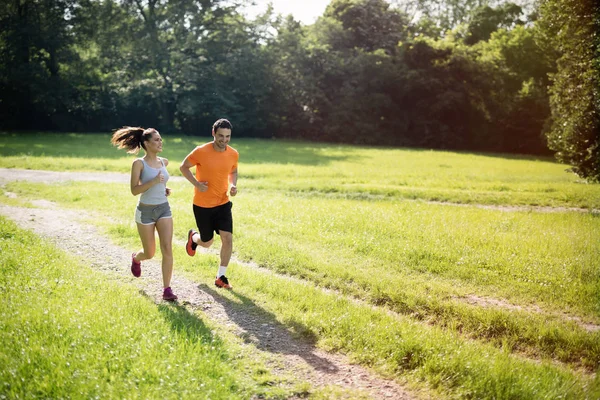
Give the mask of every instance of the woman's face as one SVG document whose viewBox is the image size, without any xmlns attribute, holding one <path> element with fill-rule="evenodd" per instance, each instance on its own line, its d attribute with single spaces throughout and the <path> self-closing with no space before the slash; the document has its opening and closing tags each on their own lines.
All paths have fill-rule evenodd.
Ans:
<svg viewBox="0 0 600 400">
<path fill-rule="evenodd" d="M 150 139 L 145 142 L 146 150 L 150 152 L 157 153 L 161 152 L 162 151 L 163 143 L 162 138 L 158 131 L 154 131 L 151 135 Z"/>
</svg>

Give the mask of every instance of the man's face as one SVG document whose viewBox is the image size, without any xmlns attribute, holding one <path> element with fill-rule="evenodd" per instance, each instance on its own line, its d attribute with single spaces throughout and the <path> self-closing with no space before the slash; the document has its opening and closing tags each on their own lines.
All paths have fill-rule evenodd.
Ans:
<svg viewBox="0 0 600 400">
<path fill-rule="evenodd" d="M 218 128 L 216 132 L 213 133 L 215 147 L 219 150 L 225 150 L 227 145 L 229 142 L 231 138 L 231 130 L 226 128 Z"/>
</svg>

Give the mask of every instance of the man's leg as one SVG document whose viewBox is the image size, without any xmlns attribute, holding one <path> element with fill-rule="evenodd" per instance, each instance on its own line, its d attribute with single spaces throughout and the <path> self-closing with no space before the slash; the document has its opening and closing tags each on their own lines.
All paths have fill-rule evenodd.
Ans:
<svg viewBox="0 0 600 400">
<path fill-rule="evenodd" d="M 220 258 L 221 260 L 220 265 L 223 267 L 227 267 L 230 261 L 232 253 L 232 233 L 224 231 L 219 231 L 220 238 L 222 243 L 220 253 Z"/>
<path fill-rule="evenodd" d="M 214 240 L 213 234 L 214 230 L 210 223 L 213 210 L 204 208 L 194 205 L 193 206 L 193 210 L 198 231 L 190 230 L 188 233 L 188 242 L 186 245 L 186 250 L 189 256 L 193 256 L 195 253 L 195 246 L 199 245 L 204 248 L 209 248 L 212 244 Z M 200 232 L 209 240 L 203 241 Z"/>
<path fill-rule="evenodd" d="M 203 242 L 201 239 L 200 234 L 197 232 L 195 232 L 192 237 L 192 241 L 198 245 L 204 248 L 209 248 L 212 244 L 214 240 L 214 237 L 207 242 Z"/>
<path fill-rule="evenodd" d="M 226 272 L 232 253 L 232 233 L 220 230 L 219 234 L 221 238 L 220 263 L 217 273 L 215 282 L 215 286 L 227 289 L 232 289 L 226 276 Z"/>
</svg>

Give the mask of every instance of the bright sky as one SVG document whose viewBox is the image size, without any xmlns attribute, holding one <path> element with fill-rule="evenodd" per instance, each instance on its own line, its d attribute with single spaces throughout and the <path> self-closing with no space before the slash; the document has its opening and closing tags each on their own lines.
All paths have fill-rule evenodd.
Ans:
<svg viewBox="0 0 600 400">
<path fill-rule="evenodd" d="M 272 3 L 276 14 L 279 13 L 285 16 L 292 14 L 296 20 L 300 21 L 306 25 L 313 24 L 318 17 L 322 15 L 330 0 L 255 0 L 257 5 L 252 7 L 248 7 L 247 14 L 249 18 L 254 18 L 257 14 L 266 10 L 268 3 Z"/>
</svg>

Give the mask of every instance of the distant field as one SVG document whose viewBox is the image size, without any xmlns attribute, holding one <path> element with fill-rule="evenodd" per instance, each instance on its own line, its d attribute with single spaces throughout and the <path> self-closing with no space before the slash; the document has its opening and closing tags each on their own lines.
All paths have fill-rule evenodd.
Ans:
<svg viewBox="0 0 600 400">
<path fill-rule="evenodd" d="M 568 167 L 550 160 L 523 156 L 467 153 L 406 149 L 368 148 L 289 141 L 236 139 L 234 134 L 232 145 L 240 151 L 241 172 L 247 189 L 284 191 L 298 195 L 335 197 L 348 199 L 383 200 L 412 199 L 470 204 L 570 207 L 600 210 L 600 185 L 588 185 L 567 171 Z M 0 167 L 52 170 L 116 171 L 128 172 L 133 157 L 112 147 L 109 142 L 111 134 L 16 134 L 0 133 Z M 173 161 L 169 169 L 178 175 L 178 164 L 197 145 L 209 141 L 210 137 L 172 137 L 164 133 L 165 146 L 163 155 Z"/>
<path fill-rule="evenodd" d="M 314 337 L 321 347 L 348 353 L 354 360 L 438 393 L 443 398 L 513 399 L 600 398 L 600 261 L 600 214 L 590 211 L 600 209 L 600 185 L 586 184 L 551 159 L 423 150 L 370 148 L 284 141 L 244 140 L 234 138 L 230 144 L 240 151 L 239 194 L 234 200 L 234 250 L 238 261 L 231 268 L 237 291 L 261 306 L 299 334 Z M 0 167 L 54 170 L 128 172 L 134 157 L 109 146 L 109 135 L 0 134 Z M 77 182 L 66 184 L 41 184 L 13 182 L 6 184 L 3 191 L 17 194 L 20 205 L 36 199 L 51 200 L 66 208 L 88 209 L 110 218 L 110 222 L 97 222 L 107 235 L 126 246 L 136 246 L 139 240 L 130 216 L 137 200 L 124 185 Z M 172 181 L 175 236 L 181 242 L 193 224 L 190 184 Z M 170 159 L 170 174 L 179 176 L 178 164 L 195 145 L 209 141 L 210 137 L 195 138 L 164 135 L 164 156 Z M 179 251 L 175 256 L 176 268 L 205 281 L 214 273 Z M 276 278 L 244 267 L 243 262 L 252 262 L 283 276 Z M 0 203 L 15 204 L 16 200 L 0 193 Z M 201 262 L 212 266 L 213 258 Z"/>
</svg>

